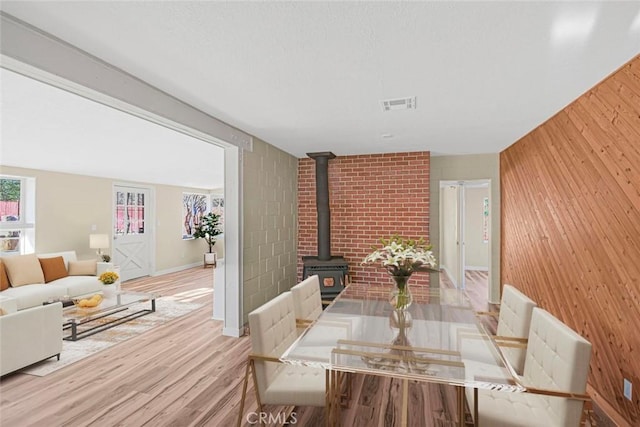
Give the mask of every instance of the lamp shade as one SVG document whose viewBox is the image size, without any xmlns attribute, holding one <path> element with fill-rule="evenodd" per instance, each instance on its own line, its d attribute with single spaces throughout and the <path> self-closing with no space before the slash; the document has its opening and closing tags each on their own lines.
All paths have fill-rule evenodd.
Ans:
<svg viewBox="0 0 640 427">
<path fill-rule="evenodd" d="M 90 248 L 93 249 L 98 249 L 109 248 L 109 236 L 106 234 L 90 234 Z"/>
</svg>

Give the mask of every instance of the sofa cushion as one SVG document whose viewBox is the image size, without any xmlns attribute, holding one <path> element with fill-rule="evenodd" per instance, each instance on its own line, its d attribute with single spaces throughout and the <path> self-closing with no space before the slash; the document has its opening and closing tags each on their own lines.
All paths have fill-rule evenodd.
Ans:
<svg viewBox="0 0 640 427">
<path fill-rule="evenodd" d="M 5 289 L 9 288 L 10 284 L 9 285 L 9 280 L 5 266 L 0 259 L 0 291 L 4 291 Z"/>
<path fill-rule="evenodd" d="M 40 284 L 44 283 L 44 275 L 36 254 L 28 254 L 24 255 L 12 256 L 3 258 L 3 262 L 6 268 L 9 280 L 12 287 L 17 287 L 32 284 Z"/>
<path fill-rule="evenodd" d="M 39 260 L 44 276 L 45 284 L 55 280 L 69 276 L 62 256 L 58 257 L 50 258 L 40 258 Z"/>
<path fill-rule="evenodd" d="M 76 251 L 62 251 L 60 252 L 49 253 L 39 254 L 37 255 L 39 259 L 46 258 L 52 258 L 60 256 L 62 256 L 64 261 L 65 267 L 68 271 L 69 265 L 68 267 L 69 262 L 73 261 L 77 261 Z"/>
<path fill-rule="evenodd" d="M 72 297 L 94 293 L 102 291 L 104 285 L 94 276 L 70 276 L 47 283 L 47 286 L 59 288 L 63 290 L 63 294 Z"/>
<path fill-rule="evenodd" d="M 74 261 L 69 261 L 68 274 L 71 276 L 87 275 L 91 275 L 95 276 L 97 271 L 97 260 L 96 259 L 92 260 Z"/>
<path fill-rule="evenodd" d="M 17 301 L 13 298 L 8 297 L 3 295 L 0 295 L 0 308 L 7 314 L 13 313 L 17 311 L 18 309 L 17 305 Z"/>
<path fill-rule="evenodd" d="M 2 295 L 15 299 L 17 305 L 17 309 L 20 310 L 40 305 L 44 302 L 48 301 L 50 298 L 59 299 L 66 295 L 69 295 L 64 287 L 52 286 L 49 284 L 31 284 L 18 287 L 12 287 L 2 292 Z M 62 281 L 67 279 L 58 279 Z"/>
</svg>

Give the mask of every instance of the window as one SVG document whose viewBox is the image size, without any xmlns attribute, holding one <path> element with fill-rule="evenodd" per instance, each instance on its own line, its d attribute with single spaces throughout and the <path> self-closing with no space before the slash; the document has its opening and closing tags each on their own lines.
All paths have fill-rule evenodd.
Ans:
<svg viewBox="0 0 640 427">
<path fill-rule="evenodd" d="M 0 255 L 33 253 L 35 249 L 35 179 L 31 178 L 0 175 Z"/>
<path fill-rule="evenodd" d="M 124 235 L 139 234 L 145 234 L 145 192 L 129 192 L 117 191 L 116 196 L 116 205 L 115 234 L 120 236 Z"/>
</svg>

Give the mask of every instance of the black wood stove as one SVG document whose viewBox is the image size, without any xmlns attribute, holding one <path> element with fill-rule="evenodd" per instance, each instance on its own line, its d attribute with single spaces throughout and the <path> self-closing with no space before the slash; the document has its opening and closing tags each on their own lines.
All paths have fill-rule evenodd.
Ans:
<svg viewBox="0 0 640 427">
<path fill-rule="evenodd" d="M 306 153 L 309 157 L 314 159 L 316 164 L 316 197 L 318 230 L 317 234 L 318 256 L 303 256 L 303 279 L 313 275 L 319 275 L 321 294 L 323 301 L 333 300 L 346 286 L 348 279 L 348 264 L 342 256 L 331 256 L 329 191 L 328 172 L 328 161 L 336 157 L 332 152 L 320 152 L 318 153 Z"/>
</svg>

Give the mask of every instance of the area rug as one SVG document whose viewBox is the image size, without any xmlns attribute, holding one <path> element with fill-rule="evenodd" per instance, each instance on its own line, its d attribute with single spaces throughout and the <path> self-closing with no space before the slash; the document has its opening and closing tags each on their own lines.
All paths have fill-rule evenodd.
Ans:
<svg viewBox="0 0 640 427">
<path fill-rule="evenodd" d="M 37 376 L 43 376 L 69 365 L 119 343 L 139 335 L 147 331 L 191 312 L 205 305 L 198 303 L 184 302 L 171 297 L 163 297 L 156 300 L 156 311 L 147 315 L 140 317 L 77 341 L 63 341 L 63 347 L 59 361 L 54 357 L 22 369 L 21 373 Z M 134 305 L 129 309 L 134 310 L 142 308 L 149 308 L 149 302 L 138 305 Z"/>
</svg>

